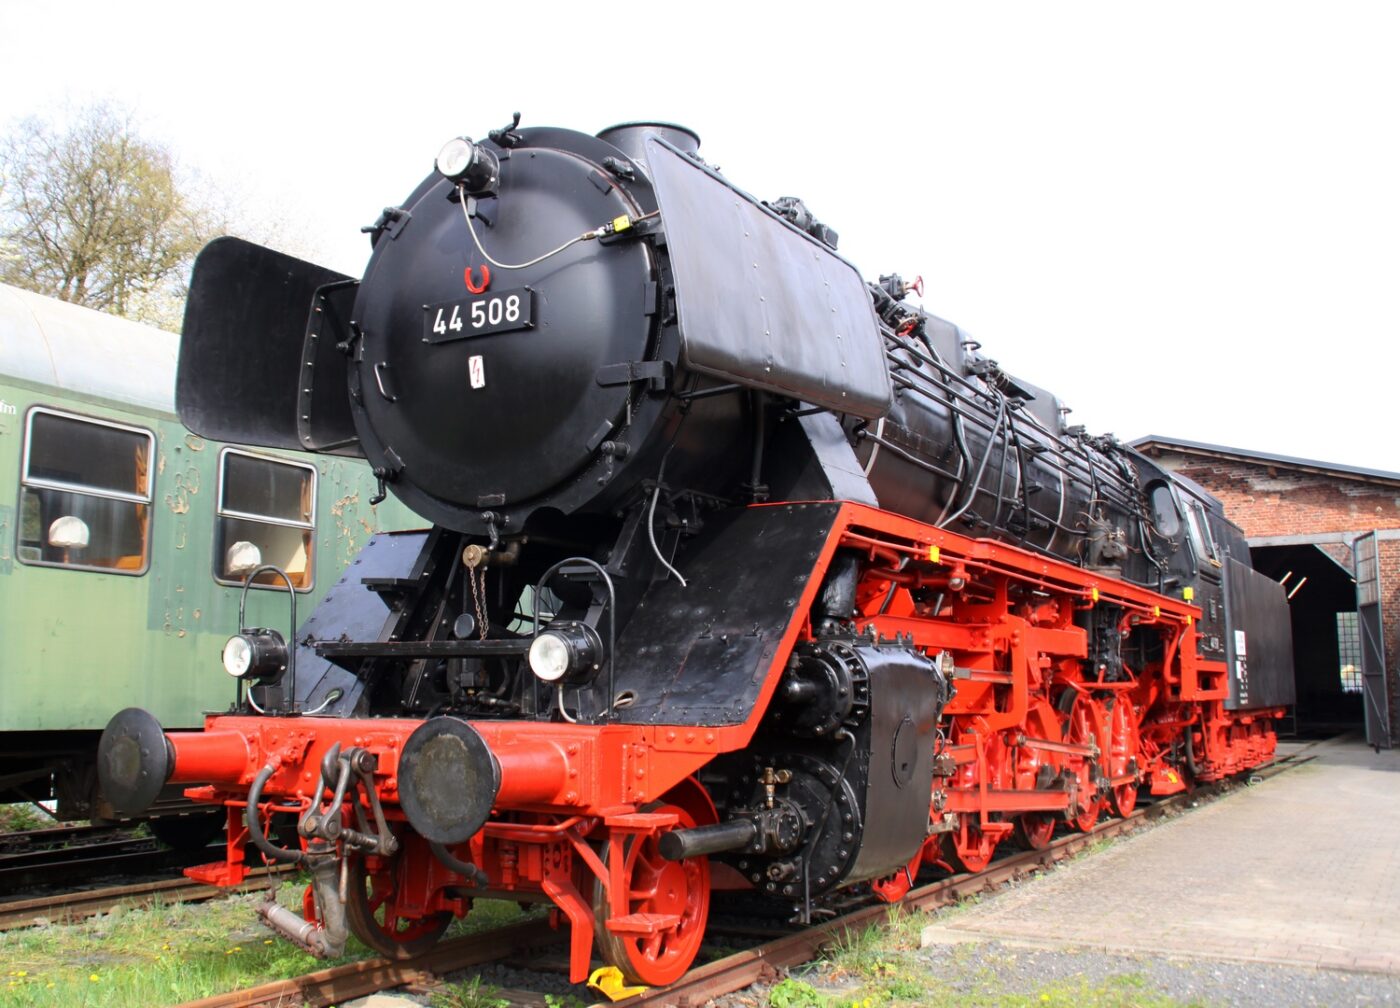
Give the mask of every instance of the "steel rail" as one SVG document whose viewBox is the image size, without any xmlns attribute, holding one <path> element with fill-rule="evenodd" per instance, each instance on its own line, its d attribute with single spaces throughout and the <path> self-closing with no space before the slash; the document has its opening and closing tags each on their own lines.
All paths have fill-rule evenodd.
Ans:
<svg viewBox="0 0 1400 1008">
<path fill-rule="evenodd" d="M 91 860 L 99 860 L 108 854 L 145 853 L 161 849 L 160 841 L 153 836 L 126 836 L 87 841 L 69 846 L 49 847 L 0 855 L 0 878 L 16 877 L 30 871 L 62 867 Z"/>
<path fill-rule="evenodd" d="M 169 869 L 178 869 L 209 860 L 209 850 L 187 851 L 165 848 L 156 837 L 133 836 L 70 847 L 21 852 L 0 857 L 0 895 L 27 888 L 97 878 L 121 873 L 142 874 Z"/>
<path fill-rule="evenodd" d="M 325 969 L 304 975 L 184 1003 L 177 1008 L 250 1008 L 254 1006 L 331 1005 L 507 957 L 522 949 L 563 940 L 546 920 L 533 920 L 444 942 L 422 955 L 406 960 L 392 960 L 376 957 Z"/>
<path fill-rule="evenodd" d="M 103 826 L 85 825 L 60 825 L 0 834 L 0 856 L 69 846 L 79 842 L 100 838 L 107 839 L 134 836 L 136 831 L 133 824 L 118 824 Z"/>
</svg>

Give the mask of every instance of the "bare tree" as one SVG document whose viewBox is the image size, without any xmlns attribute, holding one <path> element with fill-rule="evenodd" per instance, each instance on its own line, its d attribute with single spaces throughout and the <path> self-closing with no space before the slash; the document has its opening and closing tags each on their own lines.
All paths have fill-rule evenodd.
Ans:
<svg viewBox="0 0 1400 1008">
<path fill-rule="evenodd" d="M 100 104 L 83 110 L 61 131 L 45 120 L 30 117 L 0 142 L 0 280 L 97 309 L 167 326 L 177 325 L 190 263 L 204 242 L 222 229 L 214 213 L 188 196 L 170 151 L 137 135 L 130 113 Z"/>
</svg>

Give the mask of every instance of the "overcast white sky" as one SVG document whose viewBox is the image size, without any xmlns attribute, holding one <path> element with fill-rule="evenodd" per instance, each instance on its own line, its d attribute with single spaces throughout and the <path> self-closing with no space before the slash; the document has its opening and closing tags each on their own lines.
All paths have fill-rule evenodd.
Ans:
<svg viewBox="0 0 1400 1008">
<path fill-rule="evenodd" d="M 357 274 L 369 249 L 358 228 L 410 193 L 450 135 L 483 135 L 520 109 L 526 125 L 561 125 L 592 132 L 619 121 L 654 118 L 685 123 L 703 136 L 702 152 L 736 184 L 762 198 L 796 194 L 841 234 L 841 251 L 870 278 L 889 271 L 926 278 L 926 307 L 967 329 L 1009 370 L 1056 393 L 1075 409 L 1073 420 L 1127 439 L 1151 433 L 1389 470 L 1400 470 L 1393 405 L 1400 399 L 1400 5 L 1385 3 L 876 3 L 483 3 L 106 3 L 0 0 L 6 86 L 0 90 L 0 125 L 105 98 L 125 104 L 190 167 L 235 190 L 252 216 L 284 217 L 326 265 Z"/>
</svg>

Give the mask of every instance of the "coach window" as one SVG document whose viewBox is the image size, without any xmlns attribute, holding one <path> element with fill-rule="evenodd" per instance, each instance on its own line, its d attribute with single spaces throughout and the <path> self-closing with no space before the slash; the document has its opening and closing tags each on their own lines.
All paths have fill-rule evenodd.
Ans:
<svg viewBox="0 0 1400 1008">
<path fill-rule="evenodd" d="M 314 573 L 313 560 L 316 471 L 313 466 L 262 457 L 227 447 L 221 454 L 215 541 L 215 578 L 222 583 L 242 584 L 247 574 L 262 564 L 273 564 L 285 571 L 298 591 L 312 588 Z M 282 579 L 269 571 L 255 577 L 255 585 L 284 586 Z"/>
<path fill-rule="evenodd" d="M 35 408 L 28 413 L 23 457 L 17 555 L 23 563 L 135 575 L 143 574 L 148 566 L 153 475 L 151 464 L 155 436 L 146 429 Z"/>
</svg>

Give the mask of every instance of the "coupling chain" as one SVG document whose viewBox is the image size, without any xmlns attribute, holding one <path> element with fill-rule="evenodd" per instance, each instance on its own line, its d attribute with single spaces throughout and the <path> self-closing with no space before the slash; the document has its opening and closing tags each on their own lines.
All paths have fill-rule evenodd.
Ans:
<svg viewBox="0 0 1400 1008">
<path fill-rule="evenodd" d="M 485 588 L 485 562 L 487 555 L 487 550 L 479 545 L 473 544 L 463 549 L 462 558 L 474 605 L 479 639 L 483 640 L 487 639 L 487 630 L 486 611 L 484 602 Z"/>
</svg>

